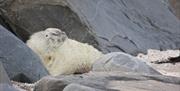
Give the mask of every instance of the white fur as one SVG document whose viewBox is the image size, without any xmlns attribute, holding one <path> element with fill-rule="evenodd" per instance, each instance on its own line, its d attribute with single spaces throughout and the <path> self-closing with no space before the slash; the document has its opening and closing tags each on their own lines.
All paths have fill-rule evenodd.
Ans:
<svg viewBox="0 0 180 91">
<path fill-rule="evenodd" d="M 47 30 L 36 33 L 31 36 L 30 40 L 27 41 L 27 45 L 36 53 L 38 54 L 43 61 L 44 64 L 49 71 L 51 75 L 68 74 L 78 73 L 82 73 L 90 71 L 91 69 L 92 64 L 103 55 L 103 54 L 93 47 L 93 46 L 70 39 L 67 38 L 64 42 L 58 43 L 56 43 L 48 42 L 47 38 L 45 36 L 46 33 L 50 34 L 49 30 L 47 33 L 48 28 Z M 55 29 L 55 28 L 50 28 L 48 29 L 54 31 Z M 53 46 L 56 45 L 55 47 Z"/>
</svg>

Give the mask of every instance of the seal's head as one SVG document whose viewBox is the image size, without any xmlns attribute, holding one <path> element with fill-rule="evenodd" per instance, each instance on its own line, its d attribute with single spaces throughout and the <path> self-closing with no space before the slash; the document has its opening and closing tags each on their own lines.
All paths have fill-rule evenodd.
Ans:
<svg viewBox="0 0 180 91">
<path fill-rule="evenodd" d="M 41 31 L 33 34 L 27 42 L 27 45 L 32 49 L 39 52 L 45 52 L 57 50 L 57 48 L 61 46 L 64 42 L 64 40 L 65 42 L 67 38 L 68 40 L 68 38 L 65 32 L 61 31 L 60 29 L 54 28 L 48 28 L 46 29 L 44 30 L 46 31 Z"/>
<path fill-rule="evenodd" d="M 67 38 L 68 40 L 68 38 L 65 32 L 64 32 L 57 28 L 48 28 L 44 31 L 44 35 L 48 43 L 51 47 L 58 47 L 62 45 Z"/>
</svg>

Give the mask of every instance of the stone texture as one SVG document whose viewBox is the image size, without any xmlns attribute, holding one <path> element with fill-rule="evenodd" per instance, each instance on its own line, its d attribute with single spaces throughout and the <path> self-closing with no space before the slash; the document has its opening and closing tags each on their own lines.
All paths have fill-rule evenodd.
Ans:
<svg viewBox="0 0 180 91">
<path fill-rule="evenodd" d="M 93 64 L 92 71 L 115 71 L 130 72 L 134 72 L 146 74 L 152 75 L 153 74 L 157 75 L 161 74 L 159 72 L 155 70 L 144 62 L 139 59 L 128 54 L 127 54 L 120 52 L 113 52 L 115 53 L 111 53 L 107 54 L 99 59 Z"/>
<path fill-rule="evenodd" d="M 101 90 L 104 91 L 179 91 L 180 87 L 180 78 L 160 75 L 142 75 L 133 73 L 121 72 L 90 72 L 90 73 L 79 75 L 72 75 L 53 77 L 47 76 L 42 79 L 36 84 L 35 91 L 55 91 L 55 87 L 57 89 L 59 89 L 59 91 L 62 91 L 62 89 L 66 91 L 69 88 L 80 86 L 80 85 L 87 89 L 88 87 L 89 89 L 92 88 L 97 89 L 97 91 Z M 71 85 L 73 84 L 79 84 L 77 85 Z M 70 90 L 68 91 L 72 91 L 74 90 Z M 77 88 L 80 89 L 82 88 Z M 84 90 L 87 91 L 89 90 Z"/>
<path fill-rule="evenodd" d="M 3 0 L 0 5 L 2 14 L 1 15 L 15 34 L 25 41 L 28 37 L 28 36 L 37 31 L 43 30 L 48 27 L 56 27 L 60 28 L 64 31 L 72 38 L 82 42 L 86 42 L 93 45 L 105 53 L 121 51 L 132 54 L 136 54 L 140 52 L 146 52 L 147 49 L 158 49 L 162 50 L 180 48 L 180 42 L 179 38 L 180 32 L 180 22 L 171 10 L 168 4 L 165 0 L 103 0 L 35 0 Z"/>
<path fill-rule="evenodd" d="M 12 34 L 7 30 L 1 26 L 0 27 L 0 61 L 3 65 L 7 73 L 10 78 L 17 81 L 28 82 L 33 82 L 38 80 L 42 77 L 48 75 L 48 73 L 47 71 L 42 64 L 40 58 L 29 48 L 20 40 Z"/>
</svg>

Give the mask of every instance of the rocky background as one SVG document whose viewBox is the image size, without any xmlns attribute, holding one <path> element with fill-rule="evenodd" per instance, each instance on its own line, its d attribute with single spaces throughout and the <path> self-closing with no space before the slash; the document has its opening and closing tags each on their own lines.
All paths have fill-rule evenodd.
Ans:
<svg viewBox="0 0 180 91">
<path fill-rule="evenodd" d="M 0 0 L 0 79 L 0 90 L 7 91 L 29 90 L 42 91 L 116 91 L 135 91 L 180 91 L 180 69 L 179 59 L 180 54 L 178 49 L 180 48 L 180 0 L 102 0 Z M 91 72 L 83 74 L 52 77 L 47 75 L 49 74 L 42 64 L 41 61 L 37 55 L 24 44 L 29 37 L 29 36 L 35 32 L 43 30 L 49 27 L 54 27 L 59 28 L 66 32 L 69 37 L 78 41 L 91 44 L 91 45 L 108 55 L 106 55 L 100 59 L 94 64 Z M 28 83 L 34 83 L 32 84 L 26 84 Z M 154 49 L 150 50 L 147 49 Z"/>
</svg>

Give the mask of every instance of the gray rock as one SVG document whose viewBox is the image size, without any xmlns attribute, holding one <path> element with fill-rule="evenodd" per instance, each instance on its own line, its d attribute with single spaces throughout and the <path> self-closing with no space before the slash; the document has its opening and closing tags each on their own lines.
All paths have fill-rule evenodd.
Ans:
<svg viewBox="0 0 180 91">
<path fill-rule="evenodd" d="M 55 89 L 62 88 L 57 91 L 62 91 L 62 89 L 67 90 L 68 88 L 70 89 L 74 88 L 74 90 L 79 89 L 80 89 L 80 91 L 84 88 L 86 89 L 83 91 L 89 91 L 87 90 L 93 88 L 95 89 L 105 91 L 179 91 L 180 87 L 180 78 L 176 77 L 165 76 L 161 75 L 142 75 L 134 73 L 120 72 L 90 72 L 90 73 L 78 75 L 71 75 L 52 77 L 49 76 L 45 77 L 42 79 L 36 84 L 35 91 L 56 91 L 51 89 L 52 88 L 57 88 Z M 66 86 L 63 85 L 63 86 L 60 84 L 66 84 Z M 71 85 L 73 84 L 80 84 L 78 85 Z M 79 88 L 75 88 L 79 86 L 81 87 Z M 83 87 L 80 86 L 83 85 Z M 72 84 L 70 85 L 67 84 Z"/>
<path fill-rule="evenodd" d="M 91 87 L 85 86 L 79 84 L 75 84 L 73 83 L 71 84 L 70 84 L 63 89 L 63 91 L 104 91 L 102 90 L 96 89 Z"/>
<path fill-rule="evenodd" d="M 127 54 L 120 52 L 113 52 L 115 53 L 110 53 L 105 55 L 99 59 L 93 64 L 92 71 L 114 71 L 129 72 L 136 72 L 146 74 L 150 74 L 150 75 L 154 74 L 155 75 L 159 75 L 160 73 L 155 70 L 151 67 L 141 60 L 128 54 Z"/>
<path fill-rule="evenodd" d="M 8 84 L 0 84 L 0 90 L 3 91 L 20 91 L 18 90 L 14 87 Z"/>
<path fill-rule="evenodd" d="M 133 0 L 135 1 L 129 0 L 98 0 L 100 1 L 93 0 L 87 1 L 89 0 L 67 0 L 67 3 L 70 5 L 71 9 L 77 13 L 84 22 L 85 20 L 87 25 L 91 25 L 92 29 L 93 32 L 97 35 L 97 39 L 99 43 L 99 46 L 101 46 L 102 50 L 110 52 L 115 51 L 121 51 L 133 54 L 135 54 L 138 52 L 146 52 L 146 49 L 158 49 L 179 48 L 180 44 L 179 38 L 180 30 L 179 32 L 180 26 L 180 21 L 173 14 L 168 8 L 167 5 L 166 5 L 159 0 Z"/>
<path fill-rule="evenodd" d="M 4 69 L 3 65 L 0 61 L 0 84 L 7 84 L 12 85 L 8 76 L 5 70 Z"/>
<path fill-rule="evenodd" d="M 82 42 L 86 42 L 93 45 L 98 48 L 105 53 L 121 51 L 132 54 L 136 54 L 140 52 L 146 52 L 147 49 L 158 49 L 162 50 L 180 48 L 180 30 L 180 22 L 171 10 L 170 8 L 164 0 L 102 0 L 35 0 L 5 0 L 0 4 L 2 14 L 1 15 L 17 36 L 18 36 L 24 40 L 28 39 L 28 36 L 35 32 L 42 30 L 48 27 L 56 27 L 60 28 L 67 33 L 69 37 L 77 40 Z"/>
<path fill-rule="evenodd" d="M 0 27 L 0 61 L 3 65 L 7 73 L 11 80 L 12 79 L 17 81 L 26 82 L 34 82 L 38 80 L 42 77 L 48 75 L 48 73 L 47 71 L 41 62 L 40 58 L 29 48 L 20 40 L 12 34 L 7 30 L 1 26 Z"/>
<path fill-rule="evenodd" d="M 47 77 L 41 79 L 46 79 L 42 81 L 39 81 L 35 84 L 39 84 L 35 86 L 34 91 L 63 91 L 63 90 L 65 87 L 66 86 L 69 84 L 63 81 L 59 80 L 58 80 L 52 77 L 52 78 L 48 76 L 47 75 L 48 79 L 45 78 Z"/>
<path fill-rule="evenodd" d="M 19 91 L 17 89 L 13 87 L 7 74 L 4 68 L 2 63 L 0 61 L 0 91 Z"/>
</svg>

